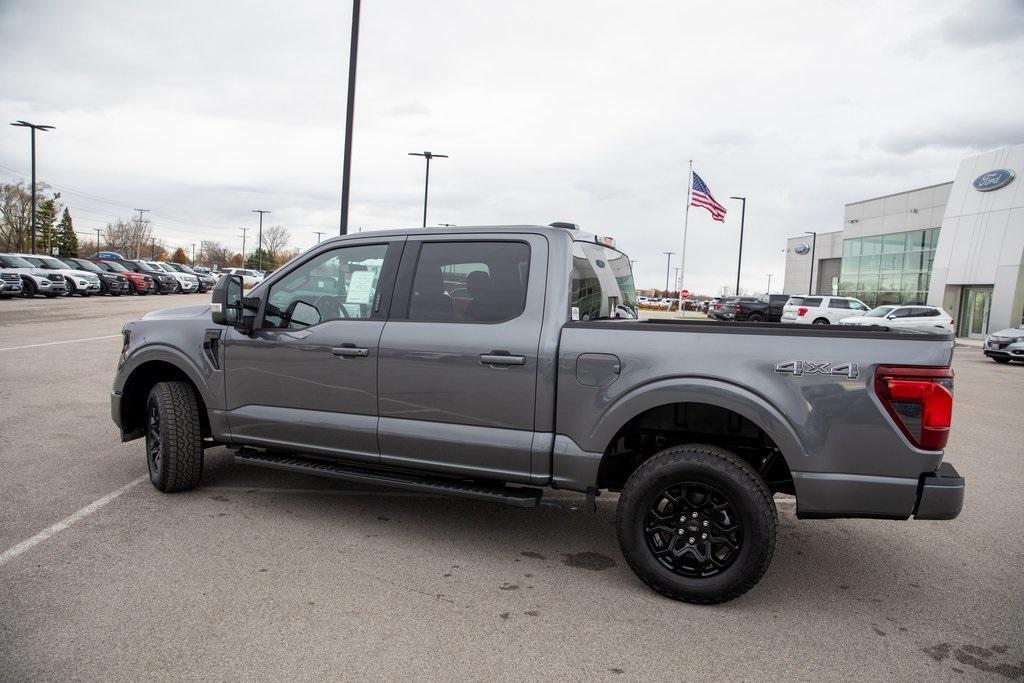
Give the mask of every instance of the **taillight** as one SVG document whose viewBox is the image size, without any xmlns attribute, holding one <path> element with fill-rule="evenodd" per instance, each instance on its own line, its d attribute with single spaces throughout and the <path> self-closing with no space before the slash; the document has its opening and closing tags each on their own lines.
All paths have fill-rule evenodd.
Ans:
<svg viewBox="0 0 1024 683">
<path fill-rule="evenodd" d="M 878 366 L 875 373 L 875 392 L 901 430 L 914 445 L 925 450 L 941 450 L 947 443 L 951 421 L 953 401 L 953 372 L 951 368 Z"/>
<path fill-rule="evenodd" d="M 800 317 L 805 316 L 809 309 L 805 307 L 799 307 L 797 313 L 799 318 Z"/>
</svg>

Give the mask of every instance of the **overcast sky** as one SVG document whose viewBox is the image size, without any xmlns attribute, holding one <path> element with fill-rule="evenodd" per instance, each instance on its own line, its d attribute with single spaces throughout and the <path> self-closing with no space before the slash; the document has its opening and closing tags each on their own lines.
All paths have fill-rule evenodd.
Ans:
<svg viewBox="0 0 1024 683">
<path fill-rule="evenodd" d="M 709 294 L 734 281 L 740 210 L 730 195 L 748 196 L 742 285 L 763 293 L 768 272 L 781 284 L 786 236 L 840 228 L 846 202 L 951 180 L 961 157 L 1024 140 L 1024 0 L 800 2 L 672 2 L 366 0 L 363 5 L 354 147 L 351 225 L 365 229 L 419 226 L 422 211 L 423 161 L 406 153 L 425 149 L 451 156 L 432 164 L 429 222 L 460 225 L 577 222 L 589 231 L 614 236 L 637 263 L 638 286 L 665 286 L 665 251 L 681 252 L 688 159 L 729 211 L 725 224 L 713 222 L 706 210 L 691 209 L 684 285 Z M 88 1 L 0 0 L 0 109 L 6 117 L 57 126 L 38 140 L 38 178 L 63 191 L 80 231 L 148 207 L 158 237 L 173 247 L 212 238 L 240 247 L 241 226 L 255 227 L 255 208 L 272 210 L 267 220 L 290 228 L 295 246 L 309 247 L 316 231 L 337 233 L 351 4 L 343 1 Z M 29 174 L 28 132 L 4 125 L 0 135 L 0 179 L 7 181 Z"/>
</svg>

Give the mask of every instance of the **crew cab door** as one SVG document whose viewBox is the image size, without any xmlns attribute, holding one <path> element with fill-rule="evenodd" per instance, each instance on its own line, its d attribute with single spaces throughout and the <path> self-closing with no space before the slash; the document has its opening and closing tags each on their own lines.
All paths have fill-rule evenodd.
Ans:
<svg viewBox="0 0 1024 683">
<path fill-rule="evenodd" d="M 377 462 L 377 374 L 378 348 L 388 309 L 393 282 L 404 240 L 353 240 L 315 251 L 273 279 L 269 286 L 255 290 L 262 300 L 253 332 L 248 335 L 229 328 L 225 343 L 225 389 L 229 424 L 233 438 L 240 443 L 292 449 L 358 461 Z"/>
<path fill-rule="evenodd" d="M 538 367 L 538 356 L 547 272 L 548 241 L 539 235 L 487 234 L 428 235 L 409 237 L 400 268 L 392 313 L 381 338 L 379 372 L 379 440 L 382 463 L 500 480 L 528 482 L 530 477 Z"/>
</svg>

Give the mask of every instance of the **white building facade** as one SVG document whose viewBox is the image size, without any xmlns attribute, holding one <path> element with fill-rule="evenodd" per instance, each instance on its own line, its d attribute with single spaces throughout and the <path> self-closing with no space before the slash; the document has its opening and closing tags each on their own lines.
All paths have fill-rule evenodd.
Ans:
<svg viewBox="0 0 1024 683">
<path fill-rule="evenodd" d="M 1017 176 L 1024 175 L 1024 144 L 964 159 L 954 181 L 846 204 L 842 231 L 828 233 L 822 250 L 822 234 L 817 235 L 818 246 L 813 260 L 804 245 L 810 244 L 810 234 L 787 240 L 786 293 L 807 293 L 809 280 L 814 285 L 811 293 L 855 296 L 871 306 L 895 303 L 925 303 L 943 307 L 956 319 L 958 335 L 980 338 L 993 331 L 1022 323 L 1024 311 L 1024 182 Z M 837 256 L 840 260 L 838 278 L 835 274 Z M 809 278 L 812 261 L 816 274 Z"/>
</svg>

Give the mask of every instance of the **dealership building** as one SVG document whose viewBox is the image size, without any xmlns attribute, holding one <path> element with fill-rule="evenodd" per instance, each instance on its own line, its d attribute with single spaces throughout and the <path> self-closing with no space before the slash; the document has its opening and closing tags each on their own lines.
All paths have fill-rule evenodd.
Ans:
<svg viewBox="0 0 1024 683">
<path fill-rule="evenodd" d="M 786 252 L 785 293 L 831 294 L 856 297 L 871 307 L 886 304 L 928 304 L 942 307 L 956 319 L 958 336 L 981 338 L 991 332 L 1024 322 L 1024 182 L 1017 176 L 1024 175 L 1024 143 L 962 160 L 953 181 L 846 204 L 842 230 L 807 233 L 788 239 Z"/>
</svg>

